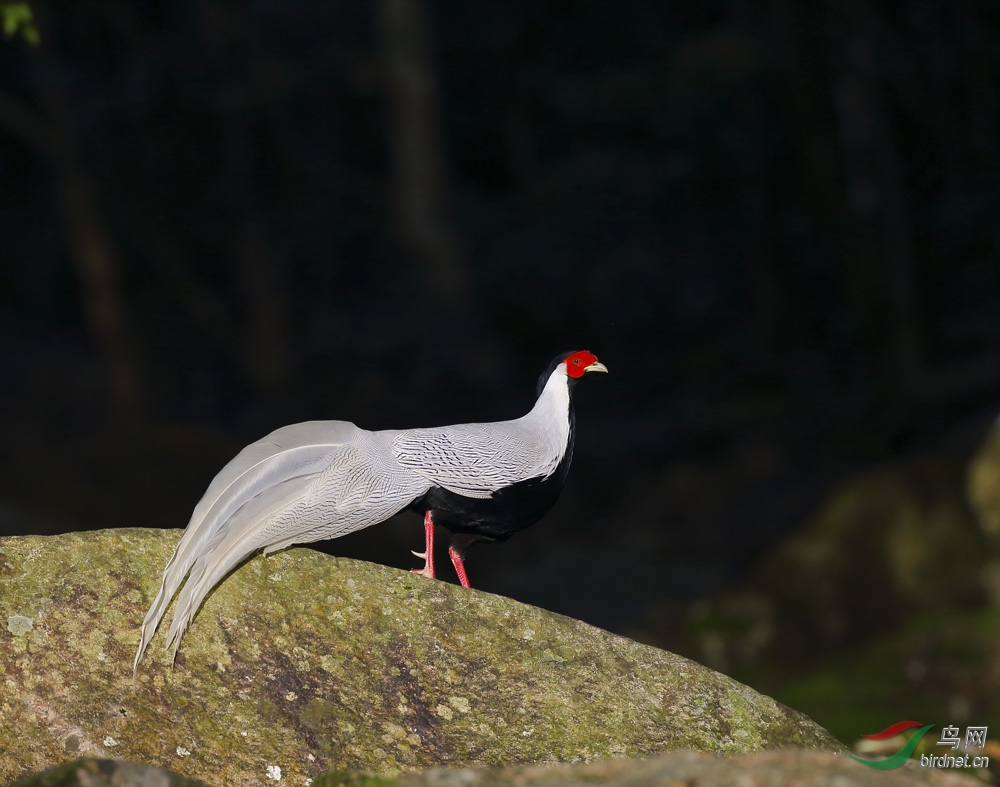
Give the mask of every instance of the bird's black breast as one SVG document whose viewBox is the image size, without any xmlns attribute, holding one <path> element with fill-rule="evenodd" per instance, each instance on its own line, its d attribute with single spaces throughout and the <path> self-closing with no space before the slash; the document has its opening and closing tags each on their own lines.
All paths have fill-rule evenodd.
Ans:
<svg viewBox="0 0 1000 787">
<path fill-rule="evenodd" d="M 571 462 L 574 442 L 574 417 L 570 410 L 570 427 L 566 451 L 555 471 L 546 478 L 532 478 L 497 490 L 488 498 L 472 498 L 435 486 L 408 507 L 421 514 L 430 509 L 435 523 L 442 525 L 455 533 L 467 533 L 485 540 L 502 541 L 541 519 L 555 503 L 565 483 Z"/>
</svg>

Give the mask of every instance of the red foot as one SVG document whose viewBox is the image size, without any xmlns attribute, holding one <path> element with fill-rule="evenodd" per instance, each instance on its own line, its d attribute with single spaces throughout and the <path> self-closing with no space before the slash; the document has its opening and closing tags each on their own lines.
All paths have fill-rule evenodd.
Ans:
<svg viewBox="0 0 1000 787">
<path fill-rule="evenodd" d="M 448 552 L 461 585 L 466 588 L 471 588 L 467 575 L 463 559 L 453 547 L 449 547 Z"/>
<path fill-rule="evenodd" d="M 425 531 L 425 553 L 420 553 L 413 551 L 414 555 L 425 560 L 425 566 L 421 569 L 412 569 L 412 573 L 434 579 L 435 577 L 433 544 L 434 542 L 434 523 L 433 523 L 430 510 L 425 513 L 424 523 Z"/>
</svg>

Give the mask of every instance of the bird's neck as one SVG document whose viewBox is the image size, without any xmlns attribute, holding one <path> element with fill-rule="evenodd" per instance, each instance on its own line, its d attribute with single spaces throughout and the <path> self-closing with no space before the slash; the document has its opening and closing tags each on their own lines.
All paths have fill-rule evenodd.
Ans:
<svg viewBox="0 0 1000 787">
<path fill-rule="evenodd" d="M 571 415 L 571 398 L 567 375 L 564 370 L 557 368 L 550 376 L 537 399 L 533 408 L 524 418 L 528 420 L 552 425 L 556 424 L 568 426 Z"/>
</svg>

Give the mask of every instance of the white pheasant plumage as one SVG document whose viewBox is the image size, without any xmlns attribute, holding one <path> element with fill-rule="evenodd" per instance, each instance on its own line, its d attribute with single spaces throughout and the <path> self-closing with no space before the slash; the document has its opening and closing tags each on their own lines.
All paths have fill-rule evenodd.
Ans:
<svg viewBox="0 0 1000 787">
<path fill-rule="evenodd" d="M 283 427 L 245 448 L 218 473 L 197 505 L 177 548 L 165 567 L 161 586 L 143 622 L 134 671 L 182 581 L 166 644 L 175 658 L 183 634 L 205 597 L 226 574 L 260 548 L 266 554 L 295 544 L 334 538 L 380 523 L 408 507 L 424 513 L 427 544 L 425 568 L 418 572 L 433 577 L 433 523 L 441 524 L 455 532 L 449 552 L 463 585 L 468 585 L 463 562 L 466 547 L 477 540 L 501 541 L 540 518 L 556 499 L 564 481 L 572 453 L 574 423 L 571 404 L 571 385 L 588 371 L 608 371 L 592 353 L 581 351 L 557 356 L 539 382 L 539 396 L 531 411 L 517 420 L 406 430 L 367 431 L 344 421 L 312 421 Z"/>
</svg>

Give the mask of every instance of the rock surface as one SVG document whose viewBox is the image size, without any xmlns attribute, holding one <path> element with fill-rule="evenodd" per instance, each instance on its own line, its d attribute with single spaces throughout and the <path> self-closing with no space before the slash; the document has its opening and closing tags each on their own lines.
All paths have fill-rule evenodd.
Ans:
<svg viewBox="0 0 1000 787">
<path fill-rule="evenodd" d="M 956 772 L 936 771 L 909 764 L 898 769 L 885 771 L 868 768 L 846 757 L 817 752 L 793 751 L 776 751 L 741 756 L 727 757 L 695 752 L 680 752 L 645 760 L 624 760 L 604 761 L 581 765 L 553 767 L 535 766 L 487 770 L 430 768 L 424 771 L 402 775 L 391 787 L 498 787 L 509 785 L 520 787 L 547 787 L 551 785 L 622 787 L 785 787 L 793 785 L 818 787 L 982 787 L 980 780 Z M 332 775 L 314 781 L 313 787 L 390 787 L 386 784 L 376 785 L 336 777 Z"/>
<path fill-rule="evenodd" d="M 181 531 L 131 530 L 0 539 L 0 742 L 0 783 L 85 755 L 119 758 L 167 768 L 217 786 L 265 785 L 280 769 L 283 783 L 302 784 L 332 769 L 360 769 L 391 774 L 433 765 L 484 766 L 649 756 L 677 748 L 734 754 L 789 747 L 841 750 L 839 743 L 809 719 L 728 678 L 685 659 L 533 607 L 378 565 L 334 558 L 304 548 L 252 559 L 231 575 L 209 596 L 185 637 L 174 670 L 163 649 L 163 630 L 157 635 L 133 685 L 131 669 L 141 621 Z"/>
<path fill-rule="evenodd" d="M 693 752 L 675 753 L 647 760 L 609 760 L 583 765 L 557 766 L 533 766 L 497 769 L 447 768 L 437 767 L 405 774 L 393 779 L 360 772 L 343 772 L 327 774 L 314 780 L 311 787 L 500 787 L 507 784 L 522 787 L 546 787 L 557 785 L 588 785 L 592 787 L 657 787 L 672 785 L 691 787 L 775 787 L 779 785 L 809 785 L 813 787 L 975 787 L 984 783 L 959 772 L 922 769 L 912 762 L 897 770 L 883 771 L 869 769 L 845 757 L 818 752 L 782 751 L 732 757 L 723 757 Z M 66 765 L 16 784 L 11 787 L 204 787 L 203 783 L 185 779 L 175 774 L 129 763 L 104 760 L 85 760 Z"/>
</svg>

